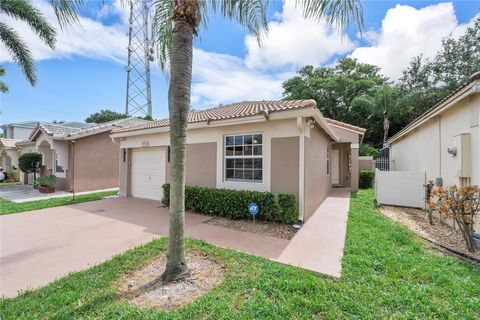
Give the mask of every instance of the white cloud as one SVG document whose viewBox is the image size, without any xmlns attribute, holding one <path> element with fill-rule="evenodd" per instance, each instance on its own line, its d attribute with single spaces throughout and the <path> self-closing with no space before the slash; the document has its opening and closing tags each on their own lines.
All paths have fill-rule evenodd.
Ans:
<svg viewBox="0 0 480 320">
<path fill-rule="evenodd" d="M 247 68 L 243 59 L 231 55 L 209 52 L 198 49 L 194 49 L 193 70 L 192 102 L 195 106 L 208 107 L 221 103 L 226 103 L 245 100 L 278 99 L 281 98 L 282 90 L 281 83 L 289 76 L 282 73 L 277 73 L 271 74 L 252 69 Z"/>
<path fill-rule="evenodd" d="M 387 11 L 386 15 L 382 22 L 381 30 L 377 32 L 369 31 L 366 38 L 372 45 L 355 49 L 351 54 L 351 57 L 356 58 L 363 62 L 377 65 L 381 67 L 384 74 L 394 80 L 398 79 L 401 75 L 401 71 L 406 68 L 413 57 L 422 54 L 427 57 L 433 57 L 441 47 L 441 39 L 448 36 L 460 36 L 465 30 L 467 25 L 459 25 L 456 18 L 453 3 L 441 3 L 418 9 L 405 5 L 399 5 Z"/>
<path fill-rule="evenodd" d="M 257 43 L 256 38 L 250 35 L 246 37 L 245 42 L 248 52 L 246 59 L 246 63 L 249 68 L 264 68 L 292 66 L 302 66 L 308 64 L 317 66 L 326 62 L 334 56 L 344 54 L 352 50 L 356 46 L 346 35 L 344 38 L 337 32 L 328 27 L 324 21 L 316 21 L 312 19 L 306 19 L 302 16 L 302 12 L 301 8 L 296 8 L 295 1 L 289 0 L 284 2 L 282 13 L 277 13 L 277 20 L 269 22 L 269 31 L 267 36 L 263 38 L 261 48 Z"/>
<path fill-rule="evenodd" d="M 124 63 L 127 57 L 127 51 L 128 37 L 126 36 L 127 26 L 123 23 L 107 26 L 98 21 L 82 16 L 80 18 L 80 24 L 62 31 L 58 24 L 57 20 L 51 6 L 44 2 L 35 2 L 35 6 L 42 12 L 50 23 L 57 31 L 57 40 L 55 50 L 52 50 L 42 42 L 26 23 L 4 16 L 0 15 L 1 19 L 19 33 L 22 38 L 28 45 L 32 53 L 35 60 L 42 60 L 58 58 L 66 58 L 76 56 L 81 56 L 98 59 L 106 59 Z M 12 61 L 9 53 L 2 43 L 0 45 L 0 62 L 8 62 Z"/>
</svg>

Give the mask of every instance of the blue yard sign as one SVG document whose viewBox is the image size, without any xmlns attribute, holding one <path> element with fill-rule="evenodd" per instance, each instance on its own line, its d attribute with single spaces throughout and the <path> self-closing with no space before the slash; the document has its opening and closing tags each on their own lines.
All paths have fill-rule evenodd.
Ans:
<svg viewBox="0 0 480 320">
<path fill-rule="evenodd" d="M 259 208 L 257 204 L 255 203 L 250 203 L 248 206 L 248 210 L 250 214 L 251 214 L 253 218 L 253 222 L 255 223 L 255 215 L 257 215 L 259 211 Z"/>
<path fill-rule="evenodd" d="M 259 210 L 259 208 L 257 204 L 255 203 L 250 203 L 248 206 L 248 210 L 251 215 L 255 215 L 258 214 Z"/>
</svg>

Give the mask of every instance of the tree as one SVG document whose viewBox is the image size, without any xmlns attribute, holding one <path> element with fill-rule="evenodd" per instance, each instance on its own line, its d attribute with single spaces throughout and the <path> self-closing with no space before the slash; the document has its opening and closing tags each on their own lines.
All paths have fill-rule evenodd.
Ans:
<svg viewBox="0 0 480 320">
<path fill-rule="evenodd" d="M 382 142 L 384 146 L 387 140 L 392 116 L 398 112 L 400 104 L 399 101 L 399 90 L 395 87 L 385 86 L 374 92 L 373 96 L 357 97 L 352 102 L 353 107 L 361 108 L 367 110 L 367 114 L 374 116 L 381 117 L 383 122 L 383 127 Z"/>
<path fill-rule="evenodd" d="M 349 58 L 338 60 L 334 67 L 323 67 L 315 68 L 312 66 L 305 66 L 298 71 L 297 75 L 283 83 L 284 93 L 285 99 L 315 99 L 318 107 L 324 116 L 345 122 L 358 123 L 349 120 L 358 116 L 351 107 L 351 102 L 355 97 L 369 94 L 386 83 L 386 78 L 380 74 L 380 67 L 362 63 L 355 59 Z"/>
<path fill-rule="evenodd" d="M 102 123 L 114 120 L 126 118 L 129 116 L 126 114 L 117 112 L 107 109 L 103 109 L 98 112 L 92 114 L 84 120 L 86 121 L 84 122 L 91 123 Z"/>
<path fill-rule="evenodd" d="M 225 18 L 236 21 L 253 33 L 260 43 L 262 31 L 267 30 L 268 26 L 266 16 L 267 0 L 240 1 L 234 0 L 207 1 L 195 0 L 173 0 L 171 1 L 157 1 L 155 5 L 155 12 L 153 20 L 153 33 L 159 62 L 162 69 L 166 69 L 169 63 L 170 79 L 168 97 L 170 128 L 171 161 L 172 165 L 170 191 L 170 218 L 169 241 L 166 270 L 161 278 L 164 282 L 183 278 L 189 272 L 185 262 L 184 248 L 185 153 L 187 129 L 187 119 L 190 103 L 192 73 L 193 37 L 197 35 L 199 24 L 208 22 L 206 17 L 208 13 L 214 14 L 218 13 Z M 336 24 L 341 27 L 355 23 L 359 26 L 363 26 L 362 8 L 358 2 L 353 0 L 335 1 L 302 0 L 304 17 L 318 19 L 324 15 L 330 24 Z"/>
<path fill-rule="evenodd" d="M 34 180 L 36 180 L 36 173 L 39 172 L 40 166 L 42 159 L 42 155 L 38 153 L 25 153 L 19 157 L 19 167 L 21 171 L 28 174 L 29 173 L 33 173 L 34 175 Z"/>
<path fill-rule="evenodd" d="M 405 118 L 406 122 L 404 125 L 420 115 L 433 106 L 460 86 L 475 72 L 479 71 L 480 61 L 480 16 L 475 21 L 473 26 L 468 28 L 463 35 L 456 39 L 453 37 L 448 37 L 442 40 L 442 46 L 439 52 L 433 58 L 428 59 L 421 55 L 413 58 L 407 68 L 402 71 L 402 76 L 397 83 L 402 92 L 404 108 L 408 108 L 410 112 L 409 116 Z"/>
<path fill-rule="evenodd" d="M 39 10 L 30 3 L 33 1 L 25 0 L 0 0 L 0 13 L 4 14 L 18 20 L 26 22 L 30 27 L 44 43 L 52 49 L 55 49 L 56 31 L 48 22 Z M 35 68 L 32 55 L 28 47 L 28 44 L 23 41 L 15 30 L 2 21 L 0 21 L 0 40 L 9 52 L 13 60 L 17 62 L 25 76 L 32 86 L 36 85 L 37 80 Z M 78 20 L 76 12 L 82 2 L 81 0 L 49 0 L 52 6 L 62 28 Z M 0 81 L 0 88 L 2 83 Z"/>
<path fill-rule="evenodd" d="M 362 156 L 371 156 L 375 159 L 377 159 L 380 153 L 378 149 L 367 143 L 362 143 L 359 150 L 359 155 Z"/>
<path fill-rule="evenodd" d="M 369 114 L 369 110 L 362 109 L 363 106 L 352 106 L 351 101 L 357 97 L 370 95 L 376 90 L 386 84 L 387 79 L 380 73 L 380 68 L 376 66 L 362 63 L 355 59 L 347 58 L 339 60 L 333 67 L 323 67 L 315 68 L 312 66 L 305 66 L 298 71 L 297 75 L 288 80 L 283 83 L 284 94 L 284 98 L 289 99 L 313 99 L 317 102 L 317 106 L 324 116 L 348 123 L 352 123 L 368 129 L 363 141 L 377 147 L 381 145 L 380 135 L 382 130 L 378 125 L 378 119 L 374 118 Z"/>
</svg>

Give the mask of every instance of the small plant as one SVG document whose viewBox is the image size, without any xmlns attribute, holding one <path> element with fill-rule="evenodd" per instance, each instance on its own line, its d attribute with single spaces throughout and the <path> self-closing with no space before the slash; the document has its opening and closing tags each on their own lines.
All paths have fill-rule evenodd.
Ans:
<svg viewBox="0 0 480 320">
<path fill-rule="evenodd" d="M 473 231 L 474 217 L 479 213 L 480 205 L 480 187 L 471 185 L 459 187 L 455 185 L 448 188 L 434 188 L 432 192 L 432 199 L 430 200 L 429 207 L 440 214 L 452 219 L 457 223 L 459 227 L 469 251 L 475 251 L 475 248 L 473 236 Z"/>
<path fill-rule="evenodd" d="M 433 219 L 432 210 L 429 206 L 432 194 L 432 190 L 434 186 L 434 182 L 430 180 L 427 184 L 424 185 L 425 191 L 425 198 L 426 210 L 428 218 L 430 225 L 434 225 Z"/>
<path fill-rule="evenodd" d="M 373 186 L 373 182 L 375 177 L 375 172 L 372 170 L 362 170 L 360 173 L 359 183 L 359 187 L 363 189 L 370 188 Z"/>
</svg>

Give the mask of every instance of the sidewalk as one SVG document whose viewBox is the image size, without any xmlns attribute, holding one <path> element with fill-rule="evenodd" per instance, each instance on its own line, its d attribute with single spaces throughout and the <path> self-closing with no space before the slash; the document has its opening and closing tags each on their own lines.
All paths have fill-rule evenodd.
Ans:
<svg viewBox="0 0 480 320">
<path fill-rule="evenodd" d="M 346 188 L 334 188 L 329 195 L 297 233 L 276 261 L 287 264 L 296 266 L 317 273 L 325 274 L 335 277 L 340 277 L 342 269 L 342 262 L 348 216 L 350 197 L 350 189 Z"/>
</svg>

